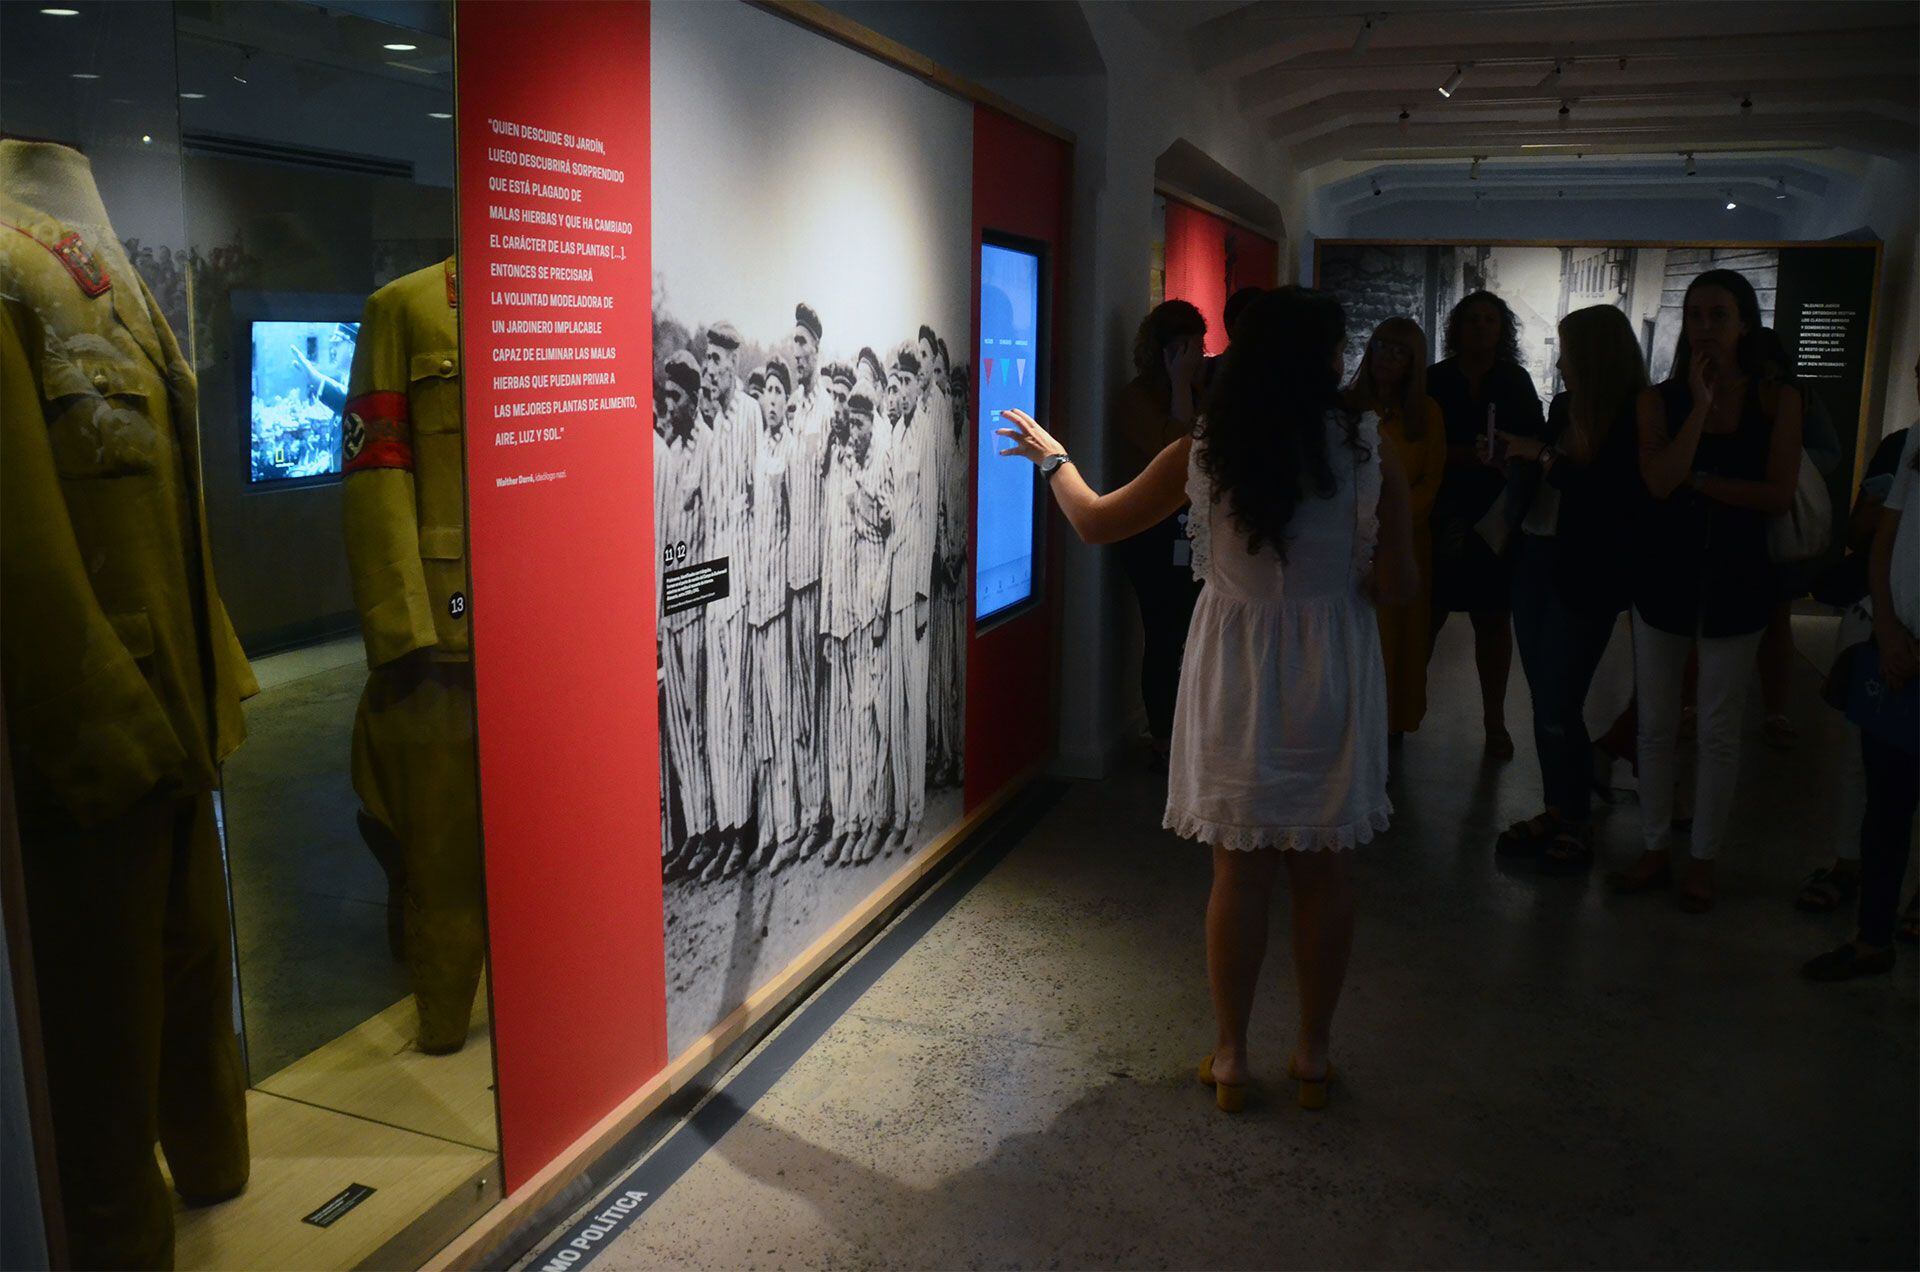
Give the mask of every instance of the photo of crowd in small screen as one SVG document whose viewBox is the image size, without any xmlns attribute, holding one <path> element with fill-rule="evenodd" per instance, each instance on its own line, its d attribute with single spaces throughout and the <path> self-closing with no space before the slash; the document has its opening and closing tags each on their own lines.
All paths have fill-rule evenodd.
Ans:
<svg viewBox="0 0 1920 1272">
<path fill-rule="evenodd" d="M 341 471 L 342 413 L 358 330 L 357 321 L 254 321 L 251 325 L 249 480 L 260 483 L 324 476 Z"/>
</svg>

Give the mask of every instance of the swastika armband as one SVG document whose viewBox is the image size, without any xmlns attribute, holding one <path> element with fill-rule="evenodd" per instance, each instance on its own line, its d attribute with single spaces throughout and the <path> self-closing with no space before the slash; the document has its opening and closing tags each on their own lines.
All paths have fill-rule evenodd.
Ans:
<svg viewBox="0 0 1920 1272">
<path fill-rule="evenodd" d="M 398 468 L 410 471 L 414 468 L 408 400 L 404 393 L 392 391 L 374 391 L 347 401 L 343 411 L 343 473 L 379 468 Z"/>
</svg>

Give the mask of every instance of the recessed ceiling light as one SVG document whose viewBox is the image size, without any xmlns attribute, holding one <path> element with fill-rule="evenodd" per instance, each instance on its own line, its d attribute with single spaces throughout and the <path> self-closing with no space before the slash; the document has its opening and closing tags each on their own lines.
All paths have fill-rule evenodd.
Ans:
<svg viewBox="0 0 1920 1272">
<path fill-rule="evenodd" d="M 447 120 L 453 117 L 451 113 L 439 111 L 428 112 L 428 117 L 438 120 Z"/>
<path fill-rule="evenodd" d="M 183 92 L 178 95 L 183 99 L 188 100 L 200 100 L 206 97 L 206 93 L 196 92 Z"/>
<path fill-rule="evenodd" d="M 386 51 L 401 52 L 407 52 L 416 51 L 418 47 L 416 44 L 400 42 L 387 43 L 382 46 Z"/>
<path fill-rule="evenodd" d="M 79 80 L 96 80 L 100 78 L 99 74 L 75 72 L 69 77 Z"/>
<path fill-rule="evenodd" d="M 71 8 L 57 7 L 47 7 L 40 10 L 43 15 L 60 17 L 79 16 L 79 11 Z"/>
</svg>

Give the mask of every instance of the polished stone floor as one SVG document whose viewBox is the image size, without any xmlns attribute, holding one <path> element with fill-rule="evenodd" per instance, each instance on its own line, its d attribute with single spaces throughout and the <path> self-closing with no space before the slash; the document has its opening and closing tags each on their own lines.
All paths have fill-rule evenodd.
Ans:
<svg viewBox="0 0 1920 1272">
<path fill-rule="evenodd" d="M 1534 810 L 1539 781 L 1528 751 L 1507 765 L 1484 764 L 1464 622 L 1443 635 L 1430 722 L 1398 752 L 1396 828 L 1359 855 L 1362 922 L 1334 1046 L 1343 1079 L 1325 1113 L 1299 1112 L 1281 1087 L 1237 1119 L 1218 1114 L 1190 1071 L 1212 1038 L 1201 951 L 1205 856 L 1157 830 L 1162 789 L 1142 774 L 1072 787 L 1035 830 L 876 981 L 595 1263 L 599 1269 L 799 1267 L 1915 1267 L 1917 1256 L 1916 964 L 1908 950 L 1894 976 L 1833 987 L 1801 982 L 1797 963 L 1848 933 L 1846 918 L 1802 916 L 1788 903 L 1803 873 L 1857 824 L 1857 767 L 1843 723 L 1813 698 L 1813 668 L 1798 668 L 1798 746 L 1777 753 L 1751 732 L 1717 911 L 1690 917 L 1665 897 L 1613 898 L 1598 878 L 1550 879 L 1496 863 L 1488 847 L 1498 826 Z M 1281 899 L 1255 1024 L 1256 1066 L 1271 1075 L 1289 1047 L 1294 999 Z M 1604 857 L 1623 861 L 1636 849 L 1637 811 L 1627 796 L 1607 814 Z M 1618 641 L 1590 706 L 1597 720 L 1625 701 L 1625 640 Z M 1510 720 L 1524 726 L 1527 697 L 1516 667 Z"/>
</svg>

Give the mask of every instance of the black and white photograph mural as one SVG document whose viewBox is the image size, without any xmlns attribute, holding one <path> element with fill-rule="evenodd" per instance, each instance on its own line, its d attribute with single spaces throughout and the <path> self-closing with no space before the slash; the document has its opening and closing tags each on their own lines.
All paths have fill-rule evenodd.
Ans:
<svg viewBox="0 0 1920 1272">
<path fill-rule="evenodd" d="M 677 1055 L 822 935 L 961 813 L 962 718 L 969 518 L 971 108 L 896 71 L 742 3 L 653 6 L 655 474 L 669 1050 Z"/>
<path fill-rule="evenodd" d="M 1558 322 L 1570 311 L 1597 304 L 1613 304 L 1629 317 L 1656 382 L 1667 374 L 1680 327 L 1680 306 L 1688 281 L 1710 268 L 1729 268 L 1742 272 L 1755 286 L 1767 324 L 1773 325 L 1780 266 L 1780 249 L 1768 246 L 1695 246 L 1504 244 L 1422 244 L 1327 242 L 1317 245 L 1317 285 L 1337 294 L 1346 306 L 1351 330 L 1368 332 L 1384 317 L 1411 315 L 1431 337 L 1433 359 L 1445 356 L 1442 345 L 1446 316 L 1460 297 L 1479 290 L 1493 291 L 1506 300 L 1518 320 L 1521 361 L 1546 401 L 1561 388 L 1555 366 Z M 1356 370 L 1366 342 L 1356 339 L 1347 350 L 1349 376 Z"/>
</svg>

